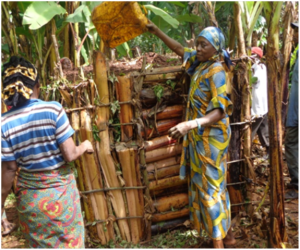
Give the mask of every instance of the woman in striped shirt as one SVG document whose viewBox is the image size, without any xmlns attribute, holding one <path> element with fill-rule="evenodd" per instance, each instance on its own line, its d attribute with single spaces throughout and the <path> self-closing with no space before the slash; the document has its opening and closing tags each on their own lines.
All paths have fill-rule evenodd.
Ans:
<svg viewBox="0 0 300 250">
<path fill-rule="evenodd" d="M 2 213 L 5 200 L 11 189 L 17 169 L 20 168 L 16 189 L 17 203 L 20 226 L 29 248 L 84 248 L 84 227 L 81 211 L 79 194 L 72 169 L 66 163 L 76 159 L 87 151 L 93 152 L 93 147 L 89 141 L 85 141 L 78 146 L 75 145 L 72 136 L 74 132 L 63 108 L 58 102 L 45 102 L 39 99 L 40 86 L 38 73 L 36 69 L 31 63 L 20 57 L 13 56 L 8 63 L 3 65 L 2 78 L 3 87 L 2 96 L 6 105 L 12 106 L 12 109 L 2 115 L 1 124 L 2 145 L 1 150 L 2 172 Z"/>
</svg>

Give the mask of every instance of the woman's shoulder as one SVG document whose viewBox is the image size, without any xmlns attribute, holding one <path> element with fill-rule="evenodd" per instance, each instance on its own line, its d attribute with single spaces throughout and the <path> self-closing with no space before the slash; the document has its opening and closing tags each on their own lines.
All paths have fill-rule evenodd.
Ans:
<svg viewBox="0 0 300 250">
<path fill-rule="evenodd" d="M 207 67 L 207 71 L 211 73 L 208 75 L 212 75 L 213 72 L 213 76 L 215 74 L 225 74 L 225 70 L 221 62 L 217 61 L 213 63 Z"/>
<path fill-rule="evenodd" d="M 62 106 L 59 102 L 55 101 L 43 101 L 45 100 L 38 99 L 38 103 L 41 105 L 42 105 L 46 107 L 55 107 L 62 108 Z"/>
<path fill-rule="evenodd" d="M 224 71 L 224 68 L 221 62 L 217 61 L 216 61 L 210 65 L 209 68 L 211 68 L 222 67 Z"/>
</svg>

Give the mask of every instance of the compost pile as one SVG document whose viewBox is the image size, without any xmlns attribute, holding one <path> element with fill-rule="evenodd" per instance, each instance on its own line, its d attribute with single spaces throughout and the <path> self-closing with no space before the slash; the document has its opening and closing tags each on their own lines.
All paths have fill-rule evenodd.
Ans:
<svg viewBox="0 0 300 250">
<path fill-rule="evenodd" d="M 108 61 L 109 70 L 116 74 L 121 73 L 127 73 L 133 71 L 137 71 L 141 70 L 142 66 L 143 57 L 146 57 L 147 64 L 154 68 L 168 67 L 172 66 L 181 65 L 181 60 L 178 56 L 172 55 L 162 55 L 152 52 L 146 52 L 143 56 L 136 58 L 126 59 L 124 56 L 122 59 L 114 61 Z M 68 81 L 73 82 L 79 80 L 78 73 L 78 69 L 72 69 L 68 70 L 64 70 L 64 73 Z M 83 68 L 84 75 L 88 76 L 88 75 L 93 73 L 93 66 L 89 65 L 84 67 Z"/>
<path fill-rule="evenodd" d="M 71 124 L 75 131 L 74 141 L 78 143 L 87 139 L 93 143 L 95 150 L 94 154 L 86 154 L 74 162 L 78 175 L 78 186 L 83 198 L 82 203 L 85 214 L 85 223 L 90 239 L 105 246 L 110 240 L 119 238 L 128 242 L 137 243 L 144 239 L 149 239 L 153 234 L 164 231 L 182 224 L 186 221 L 188 214 L 187 180 L 179 180 L 179 166 L 182 144 L 168 137 L 168 130 L 183 120 L 188 86 L 187 78 L 183 71 L 178 58 L 171 58 L 153 53 L 147 53 L 143 56 L 129 61 L 122 61 L 108 62 L 100 52 L 94 52 L 93 59 L 95 65 L 84 69 L 86 77 L 92 72 L 93 76 L 59 88 L 60 93 L 63 98 L 63 104 L 69 117 Z M 64 74 L 71 77 L 72 71 L 65 71 Z"/>
</svg>

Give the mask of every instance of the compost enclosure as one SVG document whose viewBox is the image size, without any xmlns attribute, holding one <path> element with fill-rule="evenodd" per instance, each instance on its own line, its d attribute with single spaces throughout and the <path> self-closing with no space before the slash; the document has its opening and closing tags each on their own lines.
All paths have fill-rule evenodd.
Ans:
<svg viewBox="0 0 300 250">
<path fill-rule="evenodd" d="M 177 39 L 187 47 L 194 47 L 193 40 L 200 30 L 207 26 L 218 26 L 226 34 L 227 46 L 235 65 L 230 69 L 226 68 L 227 78 L 227 92 L 234 105 L 234 112 L 231 118 L 232 135 L 227 160 L 229 169 L 227 179 L 231 203 L 233 224 L 238 228 L 243 221 L 249 229 L 236 229 L 236 238 L 251 241 L 250 231 L 266 241 L 258 247 L 298 247 L 298 238 L 294 237 L 298 229 L 298 224 L 292 226 L 286 216 L 286 210 L 298 209 L 298 203 L 286 206 L 283 199 L 286 168 L 282 151 L 289 79 L 289 56 L 293 51 L 291 22 L 298 22 L 298 4 L 287 2 L 205 2 L 62 2 L 2 2 L 2 61 L 13 55 L 21 55 L 36 64 L 41 77 L 42 89 L 41 100 L 57 100 L 64 106 L 75 133 L 72 137 L 77 144 L 87 139 L 93 142 L 95 153 L 82 156 L 73 163 L 81 196 L 81 202 L 84 215 L 88 247 L 110 246 L 122 242 L 137 244 L 150 243 L 153 236 L 180 227 L 191 229 L 189 219 L 187 180 L 179 179 L 179 172 L 182 143 L 167 136 L 169 129 L 184 120 L 189 86 L 189 77 L 186 73 L 181 59 L 168 51 L 166 47 L 147 32 L 147 18 L 155 23 L 170 36 Z M 250 114 L 252 77 L 251 72 L 251 46 L 260 46 L 265 52 L 264 60 L 268 70 L 270 153 L 269 161 L 261 161 L 261 147 L 251 142 L 251 125 L 253 121 Z M 205 234 L 196 240 L 199 248 L 204 241 Z M 43 14 L 42 9 L 47 9 L 49 14 L 40 19 Z M 2 112 L 6 111 L 2 101 Z M 249 243 L 248 247 L 255 247 Z"/>
</svg>

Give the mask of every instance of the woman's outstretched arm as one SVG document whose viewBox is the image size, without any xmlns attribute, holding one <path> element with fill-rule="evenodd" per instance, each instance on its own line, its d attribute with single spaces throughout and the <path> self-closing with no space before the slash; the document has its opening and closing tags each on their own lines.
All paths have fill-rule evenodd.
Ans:
<svg viewBox="0 0 300 250">
<path fill-rule="evenodd" d="M 184 47 L 178 42 L 168 36 L 163 32 L 153 23 L 149 20 L 149 24 L 147 24 L 148 31 L 153 34 L 157 36 L 159 38 L 174 52 L 179 56 L 183 57 L 184 53 Z"/>
</svg>

